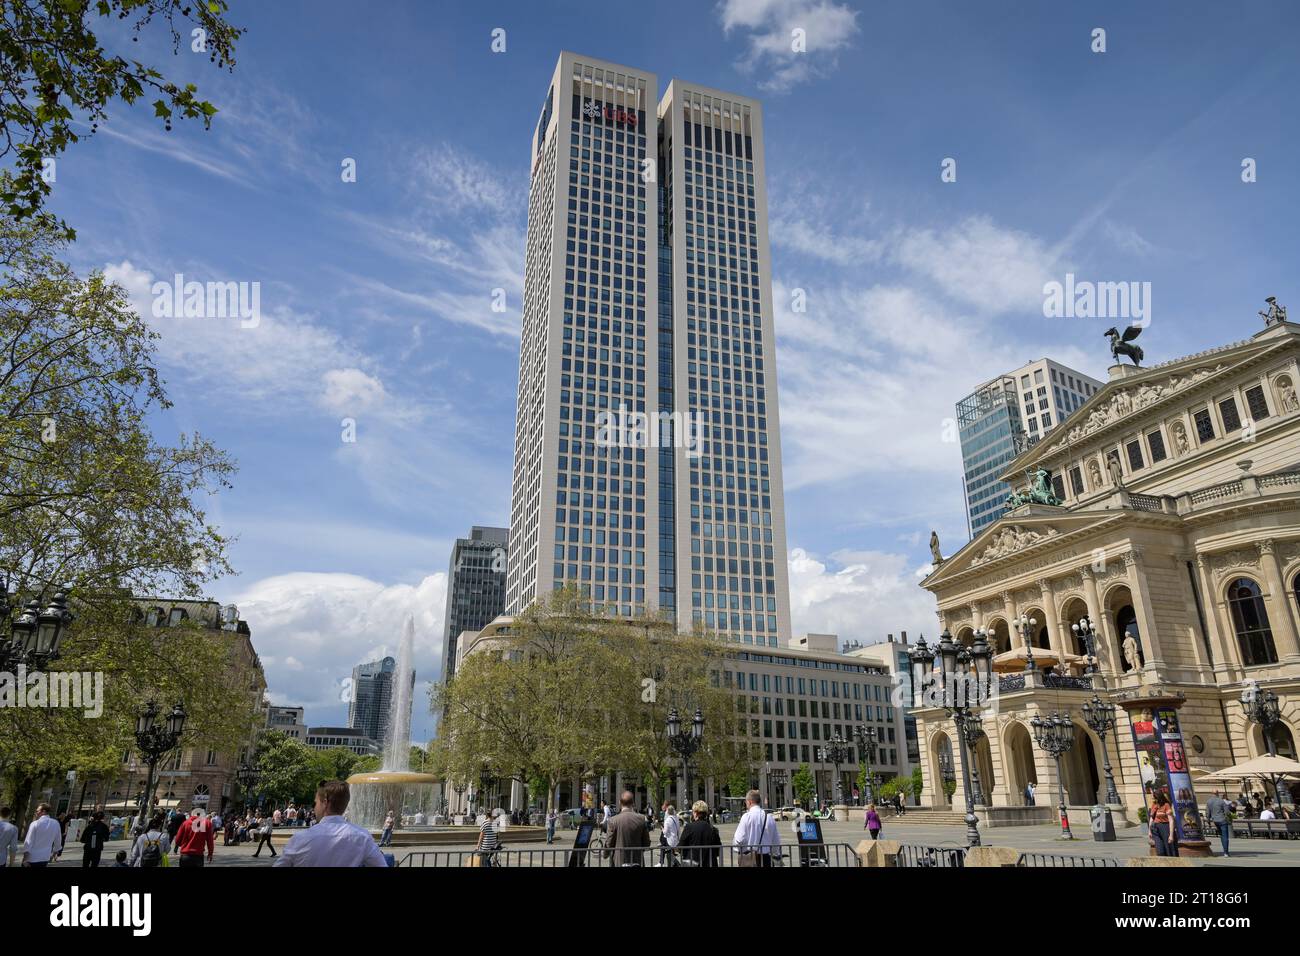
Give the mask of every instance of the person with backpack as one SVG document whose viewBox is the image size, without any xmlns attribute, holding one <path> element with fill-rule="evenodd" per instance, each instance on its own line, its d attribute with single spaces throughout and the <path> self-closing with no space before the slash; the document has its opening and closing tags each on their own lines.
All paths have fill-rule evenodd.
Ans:
<svg viewBox="0 0 1300 956">
<path fill-rule="evenodd" d="M 104 822 L 104 811 L 95 811 L 89 824 L 85 827 L 80 836 L 80 841 L 84 846 L 82 868 L 98 868 L 105 843 L 109 837 L 109 828 Z"/>
<path fill-rule="evenodd" d="M 166 865 L 164 861 L 170 849 L 171 844 L 162 815 L 156 815 L 137 838 L 130 857 L 130 866 L 142 868 L 153 868 Z"/>
<path fill-rule="evenodd" d="M 215 843 L 215 826 L 213 821 L 207 817 L 201 808 L 195 808 L 179 829 L 175 846 L 179 854 L 179 866 L 184 867 L 202 867 L 204 863 L 204 855 L 205 849 L 208 863 L 212 861 Z"/>
</svg>

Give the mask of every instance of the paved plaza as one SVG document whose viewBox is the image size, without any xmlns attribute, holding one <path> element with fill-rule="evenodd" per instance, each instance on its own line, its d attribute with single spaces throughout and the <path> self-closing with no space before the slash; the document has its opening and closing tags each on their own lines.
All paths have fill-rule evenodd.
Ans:
<svg viewBox="0 0 1300 956">
<path fill-rule="evenodd" d="M 983 829 L 981 838 L 984 845 L 1009 847 L 1028 852 L 1123 858 L 1146 855 L 1148 847 L 1145 830 L 1140 827 L 1118 830 L 1115 843 L 1094 842 L 1087 832 L 1073 841 L 1061 840 L 1057 826 L 1042 826 Z M 1234 839 L 1231 845 L 1232 856 L 1192 860 L 1198 866 L 1300 866 L 1300 840 L 1268 839 Z M 886 818 L 883 838 L 909 844 L 955 848 L 966 846 L 964 826 L 917 823 L 895 823 Z M 253 855 L 257 843 L 226 847 L 218 843 L 212 866 L 270 866 L 274 861 L 264 848 L 259 858 Z M 845 843 L 855 848 L 867 836 L 860 823 L 823 821 L 823 834 L 827 843 Z M 574 830 L 558 830 L 556 841 L 550 848 L 543 842 L 512 843 L 509 828 L 502 833 L 503 849 L 566 850 L 572 846 Z M 407 852 L 431 851 L 452 852 L 473 849 L 478 831 L 466 827 L 464 841 L 449 845 L 427 846 L 398 846 L 391 849 L 399 862 Z M 117 850 L 130 850 L 126 840 L 109 841 L 104 854 L 105 865 L 110 865 Z M 81 849 L 78 845 L 55 866 L 80 866 Z M 278 830 L 273 843 L 280 852 L 296 830 Z M 735 830 L 734 822 L 719 826 L 724 844 L 730 844 Z M 794 844 L 789 822 L 780 824 L 783 842 Z M 652 845 L 658 846 L 659 830 L 652 832 Z"/>
</svg>

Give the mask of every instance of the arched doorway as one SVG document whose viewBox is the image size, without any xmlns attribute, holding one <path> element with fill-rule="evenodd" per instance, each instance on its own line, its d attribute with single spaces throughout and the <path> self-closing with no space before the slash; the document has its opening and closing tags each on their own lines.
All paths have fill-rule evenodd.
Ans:
<svg viewBox="0 0 1300 956">
<path fill-rule="evenodd" d="M 1026 786 L 1030 783 L 1039 784 L 1034 761 L 1033 743 L 1028 729 L 1021 721 L 1011 721 L 1004 734 L 1004 756 L 1008 778 L 1008 787 L 1012 795 L 1011 799 L 1014 804 L 1027 805 Z"/>
<path fill-rule="evenodd" d="M 930 771 L 926 783 L 930 786 L 933 796 L 933 805 L 937 807 L 950 807 L 955 786 L 957 766 L 954 759 L 953 742 L 945 731 L 937 731 L 930 737 Z"/>
<path fill-rule="evenodd" d="M 1086 728 L 1074 722 L 1074 746 L 1061 757 L 1061 770 L 1065 785 L 1067 805 L 1089 806 L 1098 802 L 1102 797 L 1101 789 L 1102 781 L 1093 737 Z"/>
<path fill-rule="evenodd" d="M 1088 609 L 1085 601 L 1080 598 L 1076 597 L 1069 600 L 1065 606 L 1063 616 L 1066 629 L 1066 643 L 1072 652 L 1082 657 L 1088 657 L 1088 649 L 1085 642 L 1074 630 L 1074 626 L 1083 618 L 1088 616 Z"/>
<path fill-rule="evenodd" d="M 1047 617 L 1042 607 L 1031 607 L 1023 613 L 1025 617 L 1033 620 L 1031 645 L 1037 648 L 1050 649 L 1050 642 L 1047 624 Z"/>
<path fill-rule="evenodd" d="M 956 637 L 956 642 L 960 645 L 968 647 L 973 643 L 973 628 L 969 627 L 964 627 L 958 630 Z"/>
<path fill-rule="evenodd" d="M 987 623 L 988 641 L 995 654 L 1006 652 L 1011 649 L 1009 629 L 1006 621 L 1001 618 L 993 618 Z"/>
</svg>

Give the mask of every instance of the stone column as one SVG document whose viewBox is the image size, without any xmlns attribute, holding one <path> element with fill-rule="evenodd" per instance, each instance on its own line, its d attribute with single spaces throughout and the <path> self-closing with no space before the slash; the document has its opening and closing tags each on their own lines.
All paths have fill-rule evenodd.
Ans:
<svg viewBox="0 0 1300 956">
<path fill-rule="evenodd" d="M 1268 601 L 1270 622 L 1280 662 L 1300 662 L 1300 641 L 1297 637 L 1296 623 L 1291 613 L 1285 585 L 1276 552 L 1274 539 L 1267 539 L 1256 543 L 1261 559 L 1261 565 L 1271 595 Z"/>
<path fill-rule="evenodd" d="M 975 630 L 983 627 L 983 615 L 978 601 L 974 601 L 969 603 L 969 609 L 971 614 L 972 626 Z"/>
<path fill-rule="evenodd" d="M 1016 605 L 1013 592 L 1009 590 L 1001 593 L 1005 615 L 1007 619 L 1008 645 L 1010 649 L 1018 649 L 1024 647 L 1015 623 L 1019 616 L 1019 611 Z"/>
<path fill-rule="evenodd" d="M 1096 633 L 1095 639 L 1099 665 L 1103 673 L 1112 674 L 1116 672 L 1116 662 L 1118 658 L 1118 650 L 1115 644 L 1101 603 L 1095 575 L 1091 566 L 1084 566 L 1079 570 L 1084 584 L 1085 595 L 1089 618 L 1093 622 Z"/>
<path fill-rule="evenodd" d="M 1049 643 L 1053 652 L 1063 659 L 1063 655 L 1067 652 L 1060 626 L 1059 615 L 1054 597 L 1050 579 L 1045 578 L 1038 581 L 1042 594 L 1044 621 L 1048 631 Z"/>
<path fill-rule="evenodd" d="M 1211 652 L 1207 645 L 1209 641 L 1208 634 L 1202 635 L 1200 619 L 1197 613 L 1197 603 L 1188 574 L 1189 555 L 1179 553 L 1171 557 L 1174 571 L 1178 579 L 1183 598 L 1188 610 L 1189 622 L 1188 639 L 1191 643 L 1197 666 L 1209 671 L 1212 667 Z M 1201 608 L 1205 609 L 1203 600 Z"/>
<path fill-rule="evenodd" d="M 1159 636 L 1152 612 L 1152 604 L 1144 569 L 1141 549 L 1133 549 L 1124 555 L 1127 573 L 1144 652 L 1146 670 L 1164 670 L 1165 665 Z"/>
<path fill-rule="evenodd" d="M 1222 625 L 1221 607 L 1222 603 L 1214 589 L 1207 556 L 1197 553 L 1195 559 L 1199 587 L 1214 658 L 1214 666 L 1216 673 L 1225 671 L 1230 667 L 1240 668 L 1241 664 L 1235 640 L 1230 640 Z"/>
</svg>

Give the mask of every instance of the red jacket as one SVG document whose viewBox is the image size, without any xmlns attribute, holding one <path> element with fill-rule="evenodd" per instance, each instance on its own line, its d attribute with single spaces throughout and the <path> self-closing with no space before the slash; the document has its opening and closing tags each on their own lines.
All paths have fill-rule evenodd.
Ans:
<svg viewBox="0 0 1300 956">
<path fill-rule="evenodd" d="M 214 828 L 210 818 L 205 818 L 205 829 L 201 832 L 192 828 L 193 817 L 185 819 L 177 834 L 174 845 L 178 852 L 183 855 L 203 855 L 205 849 L 210 860 L 214 851 Z"/>
</svg>

